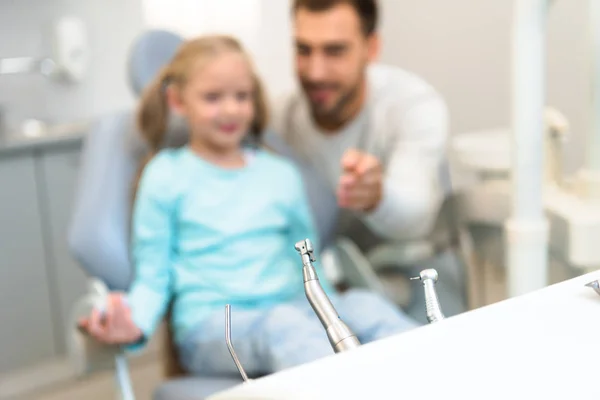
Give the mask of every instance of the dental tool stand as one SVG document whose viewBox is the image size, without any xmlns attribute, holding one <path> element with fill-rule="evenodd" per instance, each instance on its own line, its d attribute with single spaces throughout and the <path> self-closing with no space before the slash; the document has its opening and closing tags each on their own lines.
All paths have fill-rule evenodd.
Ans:
<svg viewBox="0 0 600 400">
<path fill-rule="evenodd" d="M 317 274 L 312 262 L 316 261 L 313 254 L 314 250 L 310 239 L 306 239 L 295 244 L 295 248 L 302 258 L 303 268 L 304 286 L 307 299 L 321 322 L 326 332 L 332 347 L 336 353 L 346 351 L 360 346 L 360 342 L 354 334 L 340 318 L 337 312 L 320 284 Z"/>
<path fill-rule="evenodd" d="M 427 318 L 430 323 L 438 322 L 445 319 L 441 307 L 435 286 L 438 279 L 438 272 L 434 269 L 422 270 L 419 277 L 411 278 L 411 280 L 421 280 L 423 284 L 424 288 Z"/>
</svg>

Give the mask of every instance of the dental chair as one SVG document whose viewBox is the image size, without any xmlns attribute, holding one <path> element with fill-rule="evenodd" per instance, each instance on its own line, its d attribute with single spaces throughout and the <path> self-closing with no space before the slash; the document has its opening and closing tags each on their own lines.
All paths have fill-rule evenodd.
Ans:
<svg viewBox="0 0 600 400">
<path fill-rule="evenodd" d="M 101 345 L 76 328 L 77 319 L 89 314 L 93 307 L 102 307 L 108 291 L 127 291 L 134 274 L 130 260 L 130 216 L 132 207 L 133 185 L 141 160 L 147 153 L 147 147 L 135 127 L 135 110 L 107 115 L 98 119 L 85 138 L 81 161 L 81 168 L 69 234 L 69 247 L 73 256 L 90 277 L 90 292 L 75 305 L 70 322 L 69 354 L 78 376 L 104 370 L 116 370 L 116 378 L 122 399 L 132 400 L 134 396 L 128 373 L 127 357 L 120 347 Z M 337 201 L 325 183 L 294 155 L 292 151 L 273 133 L 265 132 L 265 144 L 273 150 L 295 162 L 301 171 L 320 235 L 322 258 L 327 258 L 342 270 L 345 281 L 354 287 L 363 287 L 382 292 L 380 282 L 357 247 L 348 239 L 336 239 L 334 235 L 337 215 Z M 241 383 L 241 377 L 186 377 L 177 363 L 170 334 L 166 334 L 165 383 L 157 382 L 154 400 L 201 400 L 212 394 Z M 143 89 L 172 57 L 182 39 L 171 33 L 163 31 L 149 31 L 139 37 L 131 49 L 129 64 L 130 83 L 135 93 L 139 95 Z M 188 134 L 184 125 L 175 120 L 170 122 L 164 147 L 182 146 L 187 142 Z M 302 274 L 300 262 L 297 273 Z"/>
<path fill-rule="evenodd" d="M 448 312 L 448 316 L 453 316 L 477 307 L 479 291 L 476 285 L 479 281 L 474 254 L 471 234 L 456 204 L 459 193 L 455 193 L 452 181 L 449 161 L 444 159 L 438 169 L 442 200 L 433 228 L 428 235 L 398 242 L 392 241 L 383 242 L 364 252 L 365 261 L 371 271 L 377 275 L 380 282 L 384 282 L 392 276 L 399 274 L 407 278 L 417 276 L 421 269 L 434 269 L 440 272 L 441 280 L 439 287 L 439 296 Z M 425 316 L 426 305 L 422 301 L 422 293 L 409 285 L 402 298 L 392 298 L 392 300 L 413 318 L 422 323 L 426 323 Z M 388 297 L 395 297 L 387 290 Z"/>
</svg>

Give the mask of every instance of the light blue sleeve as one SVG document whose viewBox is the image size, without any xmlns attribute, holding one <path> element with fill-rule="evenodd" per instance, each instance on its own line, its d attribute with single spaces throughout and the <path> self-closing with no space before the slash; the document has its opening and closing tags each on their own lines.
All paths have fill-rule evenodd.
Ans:
<svg viewBox="0 0 600 400">
<path fill-rule="evenodd" d="M 288 180 L 286 188 L 291 197 L 289 213 L 290 213 L 290 246 L 293 247 L 299 241 L 310 239 L 314 249 L 320 249 L 320 239 L 315 224 L 314 216 L 311 210 L 303 180 L 296 168 L 292 168 L 292 178 Z M 336 291 L 327 279 L 319 262 L 320 256 L 316 252 L 317 261 L 315 265 L 319 279 L 324 290 L 329 296 Z M 298 262 L 301 264 L 300 256 L 298 255 Z"/>
<path fill-rule="evenodd" d="M 141 346 L 151 337 L 166 312 L 171 296 L 171 265 L 173 244 L 175 239 L 173 218 L 175 205 L 174 184 L 169 166 L 167 160 L 158 156 L 147 165 L 139 184 L 133 215 L 132 240 L 132 254 L 135 267 L 135 277 L 128 294 L 128 301 L 132 311 L 132 318 L 134 322 L 143 333 L 144 339 Z M 133 350 L 140 347 L 136 345 L 129 348 Z"/>
</svg>

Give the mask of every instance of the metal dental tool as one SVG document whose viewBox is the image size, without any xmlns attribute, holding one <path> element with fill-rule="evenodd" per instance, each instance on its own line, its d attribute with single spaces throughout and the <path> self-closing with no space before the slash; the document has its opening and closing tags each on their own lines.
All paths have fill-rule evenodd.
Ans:
<svg viewBox="0 0 600 400">
<path fill-rule="evenodd" d="M 431 323 L 437 322 L 446 319 L 442 312 L 438 296 L 436 291 L 435 284 L 438 279 L 438 272 L 434 269 L 422 270 L 419 277 L 410 278 L 413 280 L 420 280 L 423 282 L 426 306 L 427 320 Z"/>
<path fill-rule="evenodd" d="M 226 343 L 229 351 L 237 368 L 245 382 L 250 380 L 247 375 L 240 362 L 234 350 L 231 338 L 231 307 L 228 303 L 225 307 L 226 320 L 225 331 Z"/>
<path fill-rule="evenodd" d="M 600 281 L 596 280 L 597 281 L 593 281 L 585 285 L 585 286 L 593 288 L 596 292 L 597 293 L 600 295 Z"/>
<path fill-rule="evenodd" d="M 313 254 L 314 250 L 310 240 L 307 239 L 296 243 L 295 248 L 301 256 L 303 265 L 303 272 L 305 293 L 309 302 L 325 329 L 331 345 L 336 353 L 349 350 L 360 346 L 360 342 L 354 334 L 340 318 L 337 312 L 319 282 L 317 274 L 312 262 L 316 261 Z"/>
</svg>

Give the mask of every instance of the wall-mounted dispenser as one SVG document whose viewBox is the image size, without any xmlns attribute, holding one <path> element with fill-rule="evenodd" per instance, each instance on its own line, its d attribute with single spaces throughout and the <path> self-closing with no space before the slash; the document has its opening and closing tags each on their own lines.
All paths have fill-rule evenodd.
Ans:
<svg viewBox="0 0 600 400">
<path fill-rule="evenodd" d="M 0 75 L 17 74 L 33 74 L 38 73 L 57 81 L 75 83 L 82 80 L 89 65 L 89 50 L 88 39 L 84 23 L 80 18 L 72 16 L 65 16 L 56 21 L 53 26 L 52 37 L 52 47 L 48 55 L 40 57 L 22 57 L 0 58 Z"/>
</svg>

